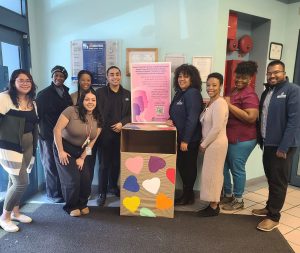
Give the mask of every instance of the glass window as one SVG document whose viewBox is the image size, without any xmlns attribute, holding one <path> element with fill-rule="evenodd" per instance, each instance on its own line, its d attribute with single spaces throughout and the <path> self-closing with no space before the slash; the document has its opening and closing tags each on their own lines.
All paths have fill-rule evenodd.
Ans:
<svg viewBox="0 0 300 253">
<path fill-rule="evenodd" d="M 19 46 L 1 42 L 2 54 L 2 58 L 3 66 L 7 66 L 8 68 L 8 76 L 10 77 L 11 74 L 15 69 L 19 69 L 20 67 L 20 59 Z"/>
<path fill-rule="evenodd" d="M 0 6 L 1 6 L 8 9 L 21 15 L 22 15 L 22 0 L 0 0 Z"/>
</svg>

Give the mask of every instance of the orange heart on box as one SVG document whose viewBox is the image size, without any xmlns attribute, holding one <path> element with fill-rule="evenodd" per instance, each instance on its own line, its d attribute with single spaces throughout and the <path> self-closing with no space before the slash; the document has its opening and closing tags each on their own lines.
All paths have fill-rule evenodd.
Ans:
<svg viewBox="0 0 300 253">
<path fill-rule="evenodd" d="M 160 209 L 161 210 L 168 209 L 172 207 L 173 205 L 173 201 L 164 194 L 162 193 L 161 193 L 157 195 L 156 200 L 156 208 Z"/>
</svg>

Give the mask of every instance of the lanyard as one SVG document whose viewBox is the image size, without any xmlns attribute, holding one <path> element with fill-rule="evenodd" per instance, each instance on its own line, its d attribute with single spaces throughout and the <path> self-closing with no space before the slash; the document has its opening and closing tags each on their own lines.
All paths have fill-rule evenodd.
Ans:
<svg viewBox="0 0 300 253">
<path fill-rule="evenodd" d="M 89 122 L 87 118 L 87 122 L 85 126 L 86 128 L 86 135 L 87 137 L 82 146 L 83 147 L 89 145 L 90 141 L 90 139 L 92 128 L 92 121 L 91 119 L 91 123 L 88 131 Z"/>
</svg>

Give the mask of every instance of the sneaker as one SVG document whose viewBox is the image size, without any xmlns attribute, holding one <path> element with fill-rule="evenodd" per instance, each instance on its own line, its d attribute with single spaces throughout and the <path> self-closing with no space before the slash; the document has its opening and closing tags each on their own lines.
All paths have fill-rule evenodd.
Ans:
<svg viewBox="0 0 300 253">
<path fill-rule="evenodd" d="M 19 227 L 12 222 L 13 221 L 1 220 L 0 218 L 0 225 L 3 229 L 4 230 L 7 232 L 15 232 L 19 231 Z"/>
<path fill-rule="evenodd" d="M 265 208 L 261 208 L 263 209 L 254 209 L 252 210 L 252 214 L 256 216 L 262 216 L 260 217 L 267 216 L 268 212 L 269 211 Z"/>
<path fill-rule="evenodd" d="M 99 193 L 99 196 L 96 201 L 97 205 L 100 206 L 104 206 L 105 204 L 106 198 L 106 194 L 105 193 L 101 193 L 100 195 Z"/>
<path fill-rule="evenodd" d="M 116 197 L 120 197 L 120 189 L 118 188 L 112 188 L 109 190 L 109 194 L 110 193 L 116 196 Z"/>
<path fill-rule="evenodd" d="M 221 200 L 219 204 L 222 205 L 227 204 L 231 202 L 235 199 L 233 196 L 228 197 L 224 196 L 225 197 L 221 197 Z"/>
<path fill-rule="evenodd" d="M 233 211 L 237 210 L 242 209 L 244 208 L 244 204 L 243 199 L 240 203 L 235 197 L 234 200 L 231 202 L 226 204 L 221 208 L 224 210 L 229 211 Z"/>
<path fill-rule="evenodd" d="M 197 212 L 197 216 L 202 217 L 209 217 L 218 216 L 220 211 L 219 204 L 216 209 L 214 209 L 209 205 L 208 207 L 204 209 Z"/>
<path fill-rule="evenodd" d="M 30 223 L 32 222 L 32 218 L 31 218 L 28 216 L 23 214 L 19 214 L 17 217 L 14 213 L 11 213 L 11 219 L 15 221 L 17 221 L 23 223 Z"/>
<path fill-rule="evenodd" d="M 76 210 L 72 210 L 70 213 L 70 216 L 74 217 L 78 217 L 82 214 L 81 213 L 79 209 L 74 209 Z"/>
<path fill-rule="evenodd" d="M 90 211 L 88 207 L 86 207 L 80 210 L 80 211 L 82 215 L 86 215 L 89 214 Z"/>
<path fill-rule="evenodd" d="M 261 230 L 262 231 L 268 232 L 273 230 L 275 228 L 279 226 L 279 222 L 274 221 L 270 219 L 265 219 L 259 223 L 257 227 L 257 229 Z"/>
</svg>

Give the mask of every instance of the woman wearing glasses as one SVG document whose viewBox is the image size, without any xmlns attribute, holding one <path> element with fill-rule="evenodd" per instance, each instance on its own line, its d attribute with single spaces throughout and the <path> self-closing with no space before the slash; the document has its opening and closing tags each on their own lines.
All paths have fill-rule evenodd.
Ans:
<svg viewBox="0 0 300 253">
<path fill-rule="evenodd" d="M 20 213 L 19 207 L 21 198 L 27 187 L 28 183 L 28 175 L 33 167 L 37 140 L 37 126 L 38 120 L 36 112 L 34 99 L 36 94 L 36 87 L 29 72 L 19 69 L 13 72 L 10 79 L 8 91 L 0 93 L 0 164 L 9 173 L 9 179 L 7 191 L 4 202 L 3 212 L 0 218 L 0 225 L 6 232 L 17 232 L 19 228 L 12 220 L 18 221 L 22 223 L 29 223 L 33 220 L 25 215 Z"/>
<path fill-rule="evenodd" d="M 235 87 L 232 91 L 230 97 L 225 97 L 230 112 L 227 127 L 227 134 L 229 145 L 226 159 L 224 167 L 224 192 L 225 196 L 220 203 L 225 205 L 221 208 L 228 211 L 238 210 L 244 208 L 243 196 L 246 180 L 246 175 L 245 166 L 248 158 L 256 145 L 256 120 L 258 116 L 259 99 L 253 87 L 249 87 L 251 82 L 257 72 L 257 64 L 252 61 L 246 61 L 238 64 L 235 73 Z M 231 175 L 233 179 L 233 186 L 232 188 Z"/>
</svg>

